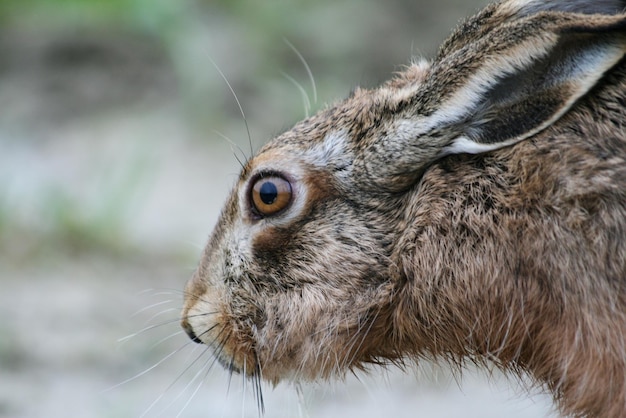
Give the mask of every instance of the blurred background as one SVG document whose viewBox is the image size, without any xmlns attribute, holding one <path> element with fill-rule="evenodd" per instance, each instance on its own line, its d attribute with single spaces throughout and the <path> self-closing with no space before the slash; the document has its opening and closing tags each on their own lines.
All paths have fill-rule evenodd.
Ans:
<svg viewBox="0 0 626 418">
<path fill-rule="evenodd" d="M 177 320 L 183 285 L 193 271 L 225 197 L 237 174 L 237 146 L 246 154 L 308 113 L 347 95 L 354 86 L 376 86 L 416 55 L 430 56 L 456 22 L 486 3 L 482 0 L 313 0 L 267 2 L 242 0 L 2 0 L 0 12 L 0 417 L 255 417 L 259 414 L 251 388 L 235 376 L 232 381 L 217 367 L 205 374 L 209 357 L 180 333 Z M 296 388 L 289 385 L 263 386 L 268 417 L 527 417 L 548 416 L 553 409 L 544 395 L 529 396 L 514 381 L 470 371 L 457 382 L 446 369 L 425 364 L 416 372 L 374 371 L 371 377 Z M 220 72 L 228 79 L 238 97 L 249 125 L 250 138 L 237 103 Z M 316 92 L 298 55 L 304 56 L 315 78 Z"/>
</svg>

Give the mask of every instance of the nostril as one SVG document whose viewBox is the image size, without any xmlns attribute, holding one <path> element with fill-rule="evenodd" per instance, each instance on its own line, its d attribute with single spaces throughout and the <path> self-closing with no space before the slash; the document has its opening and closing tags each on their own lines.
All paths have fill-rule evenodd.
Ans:
<svg viewBox="0 0 626 418">
<path fill-rule="evenodd" d="M 185 320 L 180 324 L 190 339 L 194 342 L 199 344 L 203 344 L 203 343 L 197 336 L 193 330 L 190 324 Z"/>
<path fill-rule="evenodd" d="M 190 328 L 184 330 L 192 341 L 199 344 L 203 344 L 203 343 Z"/>
</svg>

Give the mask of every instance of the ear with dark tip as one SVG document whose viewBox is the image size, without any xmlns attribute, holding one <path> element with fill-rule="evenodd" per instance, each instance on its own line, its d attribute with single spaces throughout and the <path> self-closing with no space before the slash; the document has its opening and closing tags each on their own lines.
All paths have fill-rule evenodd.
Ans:
<svg viewBox="0 0 626 418">
<path fill-rule="evenodd" d="M 534 135 L 552 125 L 571 109 L 579 99 L 590 91 L 606 73 L 623 58 L 626 50 L 626 16 L 605 16 L 544 12 L 504 24 L 489 31 L 483 36 L 433 63 L 426 79 L 404 111 L 397 115 L 394 128 L 385 139 L 372 147 L 377 155 L 368 155 L 368 161 L 364 164 L 367 172 L 374 172 L 377 167 L 381 175 L 374 179 L 378 186 L 397 192 L 417 181 L 424 168 L 443 155 L 462 153 L 482 153 L 511 145 Z"/>
<path fill-rule="evenodd" d="M 447 101 L 442 103 L 439 112 L 453 116 L 440 124 L 439 129 L 444 129 L 453 134 L 454 139 L 442 149 L 441 155 L 456 153 L 480 153 L 510 145 L 532 136 L 553 124 L 572 108 L 577 101 L 591 90 L 603 76 L 623 58 L 626 51 L 626 16 L 587 20 L 578 15 L 566 18 L 559 18 L 548 24 L 549 30 L 527 38 L 521 37 L 519 45 L 502 52 L 499 58 L 496 52 L 467 79 L 467 84 L 456 91 Z M 548 14 L 538 16 L 536 20 L 551 20 Z"/>
<path fill-rule="evenodd" d="M 489 4 L 477 14 L 464 20 L 459 26 L 442 45 L 439 51 L 438 59 L 445 56 L 462 47 L 470 40 L 484 36 L 495 26 L 542 12 L 562 12 L 569 13 L 615 15 L 626 12 L 626 0 L 508 0 L 503 2 Z"/>
<path fill-rule="evenodd" d="M 626 0 L 536 0 L 524 1 L 516 0 L 512 3 L 521 5 L 518 16 L 525 16 L 545 11 L 555 11 L 573 13 L 614 15 L 626 12 Z"/>
</svg>

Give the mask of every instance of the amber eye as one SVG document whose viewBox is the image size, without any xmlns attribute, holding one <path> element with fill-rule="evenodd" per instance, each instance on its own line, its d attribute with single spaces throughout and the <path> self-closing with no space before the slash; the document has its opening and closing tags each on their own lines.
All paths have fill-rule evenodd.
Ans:
<svg viewBox="0 0 626 418">
<path fill-rule="evenodd" d="M 275 214 L 281 211 L 287 207 L 291 201 L 292 195 L 292 189 L 290 183 L 282 177 L 274 176 L 258 178 L 252 188 L 252 201 L 254 208 L 258 211 L 260 215 L 267 216 Z"/>
</svg>

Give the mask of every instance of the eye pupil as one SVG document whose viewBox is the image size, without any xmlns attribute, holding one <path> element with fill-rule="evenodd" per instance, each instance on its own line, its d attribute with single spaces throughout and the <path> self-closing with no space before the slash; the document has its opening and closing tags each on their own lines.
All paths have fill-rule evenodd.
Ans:
<svg viewBox="0 0 626 418">
<path fill-rule="evenodd" d="M 278 214 L 289 206 L 292 199 L 292 191 L 291 184 L 283 177 L 276 175 L 268 175 L 263 177 L 258 177 L 252 185 L 250 193 L 250 200 L 251 206 L 256 216 L 266 217 Z"/>
<path fill-rule="evenodd" d="M 260 198 L 263 203 L 267 205 L 270 205 L 275 202 L 278 196 L 278 190 L 276 186 L 273 182 L 267 181 L 261 187 L 259 191 Z"/>
</svg>

